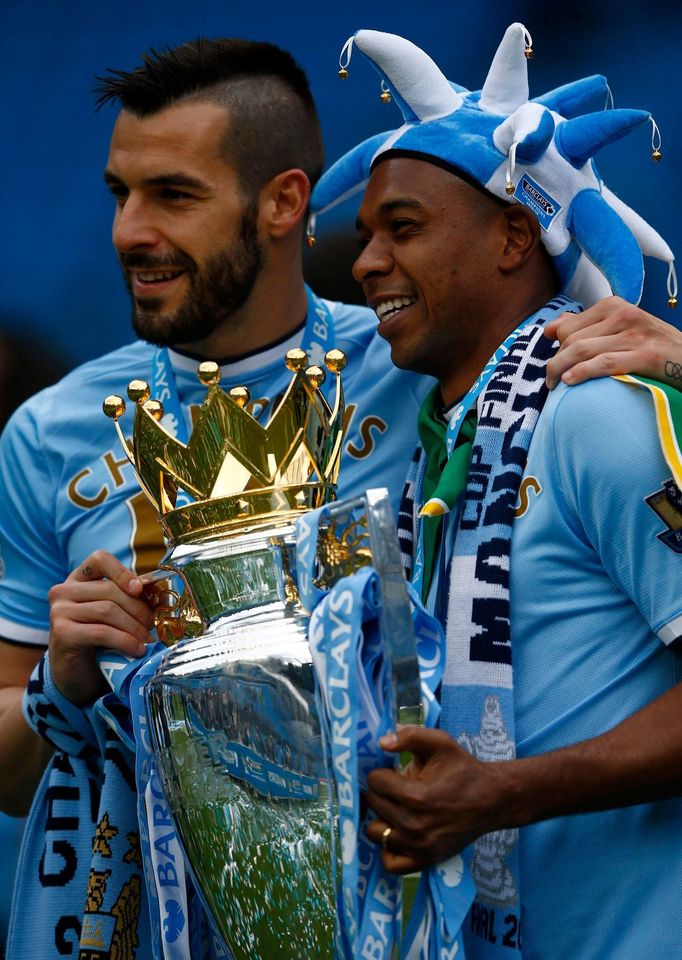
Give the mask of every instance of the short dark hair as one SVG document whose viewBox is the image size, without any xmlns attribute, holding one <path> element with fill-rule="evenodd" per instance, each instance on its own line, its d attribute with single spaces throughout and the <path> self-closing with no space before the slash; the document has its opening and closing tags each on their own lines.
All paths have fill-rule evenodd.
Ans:
<svg viewBox="0 0 682 960">
<path fill-rule="evenodd" d="M 289 53 L 270 43 L 233 38 L 197 39 L 163 51 L 151 50 L 142 57 L 142 64 L 131 71 L 109 70 L 106 77 L 97 77 L 94 89 L 98 109 L 108 102 L 119 102 L 122 108 L 140 117 L 150 116 L 180 101 L 211 101 L 229 110 L 229 125 L 224 146 L 225 156 L 235 167 L 243 189 L 252 199 L 268 181 L 286 169 L 301 168 L 313 184 L 319 179 L 323 164 L 323 148 L 319 120 L 305 73 Z"/>
</svg>

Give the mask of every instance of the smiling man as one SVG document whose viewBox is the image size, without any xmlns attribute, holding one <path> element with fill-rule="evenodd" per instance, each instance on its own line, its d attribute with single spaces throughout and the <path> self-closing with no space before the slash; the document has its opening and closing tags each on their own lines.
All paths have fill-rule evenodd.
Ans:
<svg viewBox="0 0 682 960">
<path fill-rule="evenodd" d="M 290 333 L 291 316 L 303 316 L 306 310 L 305 295 L 300 288 L 294 306 L 254 330 L 245 307 L 252 297 L 262 272 L 266 279 L 280 267 L 275 256 L 264 262 L 264 246 L 259 235 L 257 194 L 246 196 L 236 167 L 226 162 L 224 144 L 235 121 L 227 118 L 225 107 L 210 101 L 182 103 L 146 117 L 124 109 L 116 122 L 104 178 L 116 201 L 113 240 L 134 305 L 133 328 L 140 338 L 158 344 L 178 347 L 200 356 L 239 357 L 245 343 L 254 349 Z M 282 185 L 284 189 L 306 193 L 305 171 L 291 172 Z M 159 241 L 163 237 L 169 250 Z"/>
<path fill-rule="evenodd" d="M 678 952 L 682 931 L 678 910 L 682 855 L 674 842 L 682 814 L 679 653 L 682 643 L 682 464 L 666 404 L 681 414 L 679 397 L 652 384 L 602 379 L 571 389 L 546 390 L 547 365 L 554 351 L 543 327 L 578 324 L 578 294 L 587 300 L 607 281 L 613 291 L 637 301 L 643 276 L 640 248 L 670 262 L 670 299 L 675 297 L 673 257 L 666 244 L 603 185 L 591 158 L 596 149 L 649 117 L 640 111 L 602 111 L 601 78 L 589 78 L 529 101 L 526 74 L 527 31 L 518 23 L 508 29 L 482 90 L 472 93 L 450 84 L 426 55 L 404 39 L 371 31 L 356 33 L 353 45 L 372 61 L 403 111 L 405 126 L 362 144 L 336 164 L 317 186 L 319 207 L 370 176 L 357 221 L 361 252 L 353 268 L 398 366 L 438 378 L 418 417 L 421 448 L 408 479 L 400 522 L 414 586 L 445 628 L 444 649 L 429 661 L 429 685 L 439 693 L 441 730 L 406 726 L 382 739 L 385 750 L 414 754 L 406 770 L 382 769 L 370 773 L 367 801 L 378 817 L 366 831 L 382 848 L 386 869 L 405 874 L 443 862 L 462 851 L 478 895 L 462 927 L 467 960 L 522 956 L 527 960 L 665 958 Z"/>
<path fill-rule="evenodd" d="M 437 377 L 441 400 L 447 407 L 466 392 L 495 348 L 515 326 L 554 294 L 557 286 L 556 276 L 539 243 L 538 230 L 528 237 L 526 208 L 519 205 L 505 206 L 493 196 L 473 189 L 471 185 L 438 166 L 407 157 L 398 162 L 389 158 L 377 164 L 364 197 L 357 224 L 359 246 L 363 249 L 352 270 L 380 321 L 378 332 L 390 345 L 392 361 L 400 368 Z M 506 311 L 499 311 L 501 280 L 505 285 Z M 496 259 L 502 249 L 507 258 L 499 268 Z M 526 246 L 532 242 L 533 256 L 525 259 Z M 500 224 L 506 227 L 509 236 L 498 236 Z"/>
</svg>

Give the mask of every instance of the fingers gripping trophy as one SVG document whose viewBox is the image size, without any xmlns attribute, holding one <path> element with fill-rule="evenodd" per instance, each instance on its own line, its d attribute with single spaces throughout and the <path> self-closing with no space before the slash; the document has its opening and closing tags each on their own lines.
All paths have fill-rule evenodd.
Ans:
<svg viewBox="0 0 682 960">
<path fill-rule="evenodd" d="M 118 395 L 104 401 L 141 486 L 157 510 L 169 551 L 147 590 L 153 598 L 158 635 L 169 647 L 156 661 L 143 689 L 150 754 L 158 774 L 158 782 L 191 877 L 223 947 L 233 959 L 309 956 L 319 958 L 349 955 L 339 937 L 337 915 L 341 850 L 325 697 L 316 682 L 308 636 L 310 616 L 302 602 L 296 547 L 296 521 L 324 511 L 324 521 L 315 526 L 312 590 L 320 592 L 371 562 L 382 574 L 381 618 L 392 637 L 393 714 L 399 699 L 412 720 L 418 718 L 420 694 L 414 637 L 387 492 L 380 489 L 347 503 L 332 504 L 343 436 L 344 402 L 341 375 L 346 356 L 336 349 L 326 354 L 325 365 L 337 382 L 332 405 L 322 391 L 326 371 L 310 365 L 303 350 L 292 350 L 285 358 L 293 380 L 265 427 L 249 415 L 247 388 L 220 389 L 220 368 L 213 362 L 202 363 L 197 374 L 208 390 L 187 445 L 174 438 L 163 426 L 163 408 L 144 381 L 131 381 L 127 394 L 135 404 L 133 442 L 127 441 L 121 428 L 127 405 Z M 182 902 L 158 889 L 164 938 L 172 943 L 182 927 Z"/>
</svg>

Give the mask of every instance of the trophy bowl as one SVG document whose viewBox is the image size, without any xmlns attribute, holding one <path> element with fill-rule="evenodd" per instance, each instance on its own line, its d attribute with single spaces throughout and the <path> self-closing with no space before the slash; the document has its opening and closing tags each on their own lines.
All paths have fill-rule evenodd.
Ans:
<svg viewBox="0 0 682 960">
<path fill-rule="evenodd" d="M 308 616 L 299 601 L 294 578 L 294 529 L 287 526 L 184 552 L 170 562 L 187 583 L 202 615 L 212 622 L 199 638 L 184 640 L 168 650 L 145 692 L 153 748 L 167 802 L 196 886 L 223 942 L 235 960 L 272 957 L 333 957 L 337 857 L 331 782 L 307 637 Z"/>
</svg>

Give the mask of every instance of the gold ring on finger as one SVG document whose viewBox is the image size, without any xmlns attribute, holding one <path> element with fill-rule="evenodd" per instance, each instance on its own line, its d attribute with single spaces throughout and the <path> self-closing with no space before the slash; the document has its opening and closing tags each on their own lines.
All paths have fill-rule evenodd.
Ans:
<svg viewBox="0 0 682 960">
<path fill-rule="evenodd" d="M 392 828 L 389 826 L 387 826 L 382 833 L 380 840 L 380 844 L 383 850 L 388 850 L 388 840 L 392 832 Z"/>
</svg>

